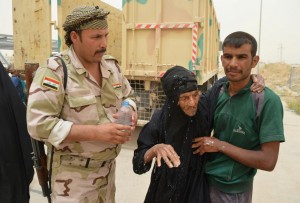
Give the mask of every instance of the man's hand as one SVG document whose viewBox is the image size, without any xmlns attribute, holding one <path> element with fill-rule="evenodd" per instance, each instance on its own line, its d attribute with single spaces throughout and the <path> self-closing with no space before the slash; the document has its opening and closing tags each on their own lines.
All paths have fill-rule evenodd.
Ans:
<svg viewBox="0 0 300 203">
<path fill-rule="evenodd" d="M 106 124 L 92 125 L 83 125 L 73 124 L 70 131 L 68 135 L 63 142 L 78 141 L 97 141 L 115 144 L 122 144 L 131 139 L 131 136 L 135 126 L 130 126 L 113 123 L 104 123 Z"/>
<path fill-rule="evenodd" d="M 133 111 L 132 112 L 132 121 L 131 125 L 134 127 L 136 127 L 138 120 L 138 116 L 137 112 Z"/>
<path fill-rule="evenodd" d="M 163 159 L 169 168 L 178 167 L 180 164 L 180 158 L 171 145 L 165 144 L 161 143 L 163 144 L 159 144 L 155 145 L 146 152 L 144 158 L 146 164 L 148 162 L 153 159 L 152 158 L 156 157 L 157 166 L 160 167 L 162 159 Z"/>
<path fill-rule="evenodd" d="M 138 120 L 138 116 L 137 112 L 133 111 L 132 111 L 131 126 L 136 127 Z M 116 113 L 112 115 L 114 119 L 118 119 L 118 113 Z"/>
<path fill-rule="evenodd" d="M 214 137 L 201 137 L 195 139 L 192 148 L 197 149 L 192 153 L 201 155 L 207 152 L 220 152 L 224 154 L 234 160 L 244 165 L 249 167 L 268 171 L 272 171 L 276 164 L 278 157 L 280 141 L 268 142 L 264 143 L 260 145 L 260 149 L 254 150 L 244 149 L 233 145 L 225 141 L 221 141 Z"/>
<path fill-rule="evenodd" d="M 198 137 L 200 138 L 195 138 L 193 141 L 192 148 L 197 150 L 193 151 L 193 154 L 198 154 L 202 155 L 207 152 L 218 152 L 223 150 L 224 148 L 223 142 L 214 137 Z"/>
<path fill-rule="evenodd" d="M 120 124 L 112 123 L 108 123 L 106 124 L 101 124 L 97 126 L 96 125 L 98 135 L 96 139 L 97 140 L 110 143 L 117 144 L 124 144 L 125 142 L 130 140 L 134 130 L 135 126 L 134 127 Z"/>
<path fill-rule="evenodd" d="M 251 74 L 251 77 L 253 81 L 253 83 L 250 88 L 250 89 L 252 92 L 256 92 L 258 93 L 262 92 L 265 87 L 264 79 L 261 75 L 257 74 Z"/>
</svg>

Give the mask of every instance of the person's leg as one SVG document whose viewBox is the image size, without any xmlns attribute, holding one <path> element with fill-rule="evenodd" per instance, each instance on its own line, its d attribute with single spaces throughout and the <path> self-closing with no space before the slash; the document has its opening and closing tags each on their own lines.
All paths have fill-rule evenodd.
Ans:
<svg viewBox="0 0 300 203">
<path fill-rule="evenodd" d="M 241 193 L 237 193 L 233 194 L 223 192 L 213 187 L 210 187 L 210 193 L 211 203 L 251 203 L 252 201 L 252 186 L 246 191 Z"/>
<path fill-rule="evenodd" d="M 252 196 L 253 188 L 253 184 L 248 190 L 242 193 L 238 193 L 237 196 L 238 194 L 238 202 L 243 203 L 251 203 L 252 201 Z"/>
<path fill-rule="evenodd" d="M 53 203 L 65 202 L 80 203 L 86 202 L 95 203 L 115 203 L 115 161 L 105 162 L 100 163 L 100 162 L 94 160 L 90 160 L 87 168 L 85 167 L 86 163 L 83 163 L 84 158 L 77 160 L 73 158 L 69 160 L 69 156 L 67 160 L 63 158 L 59 160 L 60 165 L 58 167 L 56 164 L 58 160 L 56 159 L 54 163 L 52 179 L 52 192 L 51 197 Z"/>
<path fill-rule="evenodd" d="M 98 199 L 106 203 L 115 203 L 115 194 L 116 190 L 115 183 L 115 172 L 116 164 L 115 160 L 108 164 L 109 172 L 106 177 L 103 177 L 97 181 L 100 181 L 95 183 L 100 187 L 100 190 L 98 192 Z M 106 183 L 104 186 L 103 183 Z"/>
</svg>

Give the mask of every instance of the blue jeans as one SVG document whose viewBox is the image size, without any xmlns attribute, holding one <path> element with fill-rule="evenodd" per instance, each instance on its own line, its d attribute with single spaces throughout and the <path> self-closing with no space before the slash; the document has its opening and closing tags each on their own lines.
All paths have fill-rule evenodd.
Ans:
<svg viewBox="0 0 300 203">
<path fill-rule="evenodd" d="M 213 187 L 210 187 L 210 193 L 211 203 L 251 203 L 252 201 L 252 196 L 253 186 L 251 186 L 247 191 L 240 193 L 226 193 L 219 190 Z"/>
</svg>

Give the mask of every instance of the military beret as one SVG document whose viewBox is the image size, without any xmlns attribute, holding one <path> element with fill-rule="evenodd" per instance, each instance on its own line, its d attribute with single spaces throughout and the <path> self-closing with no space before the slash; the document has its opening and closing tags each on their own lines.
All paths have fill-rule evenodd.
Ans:
<svg viewBox="0 0 300 203">
<path fill-rule="evenodd" d="M 105 29 L 108 27 L 106 17 L 109 13 L 110 12 L 103 9 L 98 6 L 81 6 L 77 8 L 76 8 L 67 16 L 65 21 L 63 25 L 63 27 L 66 32 L 69 31 L 77 30 L 92 29 Z"/>
</svg>

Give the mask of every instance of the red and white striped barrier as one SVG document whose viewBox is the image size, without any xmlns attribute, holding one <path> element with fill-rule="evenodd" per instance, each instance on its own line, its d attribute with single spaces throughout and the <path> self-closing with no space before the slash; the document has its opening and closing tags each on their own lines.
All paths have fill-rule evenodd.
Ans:
<svg viewBox="0 0 300 203">
<path fill-rule="evenodd" d="M 197 52 L 197 48 L 198 32 L 198 25 L 195 23 L 193 27 L 192 34 L 192 63 L 195 64 L 196 62 Z"/>
<path fill-rule="evenodd" d="M 138 29 L 154 29 L 158 28 L 165 29 L 172 29 L 189 28 L 193 28 L 194 24 L 195 23 L 183 23 L 167 24 L 155 24 L 151 23 L 149 24 L 136 24 L 135 28 Z"/>
<path fill-rule="evenodd" d="M 136 23 L 135 29 L 155 29 L 159 28 L 164 29 L 181 29 L 192 28 L 192 63 L 194 64 L 196 63 L 197 51 L 198 30 L 198 24 L 196 23 L 182 23 L 160 24 L 148 23 L 150 24 L 142 23 L 138 23 L 137 25 Z"/>
</svg>

